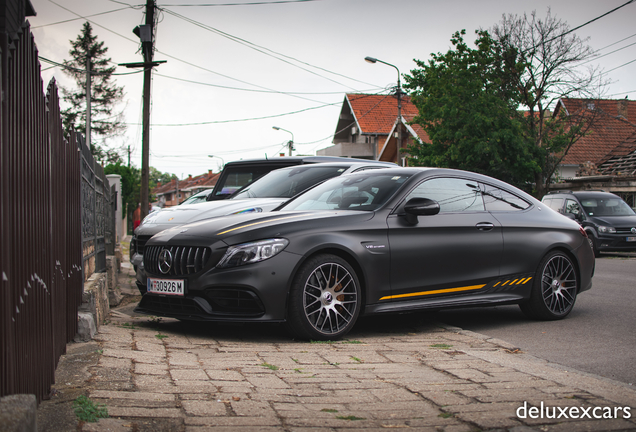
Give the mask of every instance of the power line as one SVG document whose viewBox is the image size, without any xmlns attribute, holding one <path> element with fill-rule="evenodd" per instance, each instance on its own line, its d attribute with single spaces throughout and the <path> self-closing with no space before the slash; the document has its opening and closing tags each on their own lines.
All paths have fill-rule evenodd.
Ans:
<svg viewBox="0 0 636 432">
<path fill-rule="evenodd" d="M 264 5 L 274 4 L 297 3 L 309 2 L 318 1 L 322 0 L 277 0 L 275 1 L 265 1 L 255 2 L 241 3 L 209 4 L 172 4 L 162 5 L 160 6 L 179 7 L 205 7 L 228 6 L 241 6 Z"/>
<path fill-rule="evenodd" d="M 636 62 L 636 59 L 635 59 L 628 62 L 616 67 L 602 73 L 606 74 L 613 71 L 628 65 L 632 63 Z"/>
<path fill-rule="evenodd" d="M 282 92 L 276 91 L 264 90 L 233 87 L 214 84 L 180 78 L 157 73 L 153 75 L 174 80 L 200 85 L 232 90 L 253 92 L 262 93 L 276 93 L 278 94 Z M 342 91 L 335 91 L 333 92 L 284 92 L 284 94 L 293 95 L 325 95 L 342 94 Z M 361 92 L 370 92 L 376 89 L 370 89 L 368 90 L 361 90 Z"/>
<path fill-rule="evenodd" d="M 594 22 L 620 9 L 632 3 L 636 0 L 629 0 L 629 1 L 603 14 L 584 23 L 576 27 L 569 30 L 558 36 L 556 36 L 541 44 L 546 44 L 554 40 L 562 37 L 577 30 Z"/>
<path fill-rule="evenodd" d="M 84 19 L 84 17 L 77 17 L 79 18 L 75 18 L 56 22 L 37 26 L 31 27 L 31 29 L 36 29 L 65 23 L 72 22 L 77 20 Z M 87 15 L 85 18 L 98 16 L 129 9 L 133 7 L 132 6 L 128 6 L 130 7 L 121 8 L 109 11 L 94 14 L 90 15 Z"/>
<path fill-rule="evenodd" d="M 57 62 L 38 55 L 38 57 L 40 60 L 53 65 L 52 67 L 60 67 L 64 69 L 76 72 L 85 73 L 86 71 L 85 69 L 81 69 L 66 65 L 63 63 Z M 110 74 L 102 72 L 91 72 L 91 76 L 106 75 L 115 76 L 130 75 L 139 73 L 144 71 L 144 69 L 136 71 L 127 73 L 112 73 Z"/>
<path fill-rule="evenodd" d="M 525 53 L 529 51 L 534 51 L 542 45 L 544 46 L 555 40 L 563 37 L 602 18 L 636 1 L 636 0 L 629 0 L 629 1 L 609 11 L 578 26 L 566 31 L 559 35 L 553 37 L 545 41 L 541 41 L 536 45 L 530 48 L 523 50 L 522 53 Z"/>
<path fill-rule="evenodd" d="M 346 85 L 290 62 L 284 59 L 291 60 L 341 77 L 368 85 L 372 85 L 344 75 L 301 61 L 293 57 L 282 54 L 265 47 L 261 46 L 242 38 L 235 36 L 174 12 L 168 9 L 162 9 L 167 13 L 192 24 L 243 45 L 263 54 L 271 57 L 312 74 L 357 91 L 351 87 Z"/>
<path fill-rule="evenodd" d="M 307 108 L 291 112 L 283 113 L 260 117 L 226 120 L 210 121 L 206 122 L 186 123 L 158 124 L 151 124 L 155 127 L 160 127 L 164 126 L 169 127 L 194 126 L 203 125 L 232 123 L 249 121 L 253 121 L 281 117 L 300 113 L 312 110 L 320 109 L 325 107 L 339 105 L 340 102 L 336 103 L 330 103 L 319 106 Z M 133 123 L 126 123 L 129 125 L 137 125 L 139 124 Z"/>
</svg>

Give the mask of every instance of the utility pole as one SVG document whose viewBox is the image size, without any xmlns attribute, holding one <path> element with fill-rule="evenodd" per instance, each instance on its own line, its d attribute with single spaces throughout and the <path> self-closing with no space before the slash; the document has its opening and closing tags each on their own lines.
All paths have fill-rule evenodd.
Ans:
<svg viewBox="0 0 636 432">
<path fill-rule="evenodd" d="M 91 62 L 91 58 L 89 48 L 87 45 L 86 73 L 86 136 L 86 143 L 89 150 L 91 149 Z"/>
<path fill-rule="evenodd" d="M 154 47 L 154 24 L 155 0 L 146 0 L 146 12 L 145 25 L 138 26 L 133 29 L 133 33 L 139 37 L 142 43 L 142 53 L 144 61 L 141 63 L 129 63 L 119 64 L 129 68 L 144 67 L 143 101 L 142 157 L 141 184 L 141 191 L 140 195 L 141 205 L 141 220 L 148 215 L 150 206 L 149 197 L 149 154 L 150 124 L 151 76 L 153 67 L 166 62 L 164 61 L 153 61 Z"/>
<path fill-rule="evenodd" d="M 141 221 L 149 214 L 149 145 L 150 123 L 151 78 L 153 54 L 154 26 L 154 15 L 155 5 L 154 0 L 147 0 L 146 5 L 146 17 L 145 21 L 146 27 L 149 26 L 150 34 L 150 40 L 146 41 L 142 37 L 142 52 L 145 64 L 144 69 L 143 98 L 143 120 L 142 143 L 142 160 L 141 183 Z"/>
</svg>

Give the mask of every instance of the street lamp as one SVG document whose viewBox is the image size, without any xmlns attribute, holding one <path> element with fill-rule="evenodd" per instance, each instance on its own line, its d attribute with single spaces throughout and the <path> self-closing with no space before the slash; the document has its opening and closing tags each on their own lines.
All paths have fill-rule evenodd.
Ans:
<svg viewBox="0 0 636 432">
<path fill-rule="evenodd" d="M 401 106 L 401 76 L 399 69 L 394 65 L 378 59 L 368 56 L 364 60 L 373 64 L 377 62 L 390 66 L 396 69 L 398 74 L 396 95 L 397 93 L 397 104 L 398 112 L 397 121 L 398 133 L 396 150 L 397 152 L 397 160 L 398 164 L 403 165 L 403 161 L 401 161 L 402 130 L 401 123 L 402 125 Z"/>
<path fill-rule="evenodd" d="M 222 160 L 222 165 L 224 166 L 225 164 L 224 159 L 222 157 L 214 155 L 208 155 L 209 158 L 218 158 Z"/>
<path fill-rule="evenodd" d="M 276 130 L 281 130 L 290 133 L 292 137 L 292 139 L 287 143 L 288 147 L 288 155 L 291 156 L 292 156 L 292 150 L 294 150 L 293 146 L 294 142 L 294 136 L 292 132 L 288 130 L 275 126 L 273 126 L 273 129 Z"/>
</svg>

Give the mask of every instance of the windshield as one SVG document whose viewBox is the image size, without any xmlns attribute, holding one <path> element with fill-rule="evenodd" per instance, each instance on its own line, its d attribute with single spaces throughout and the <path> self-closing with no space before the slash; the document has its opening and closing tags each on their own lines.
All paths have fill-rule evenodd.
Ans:
<svg viewBox="0 0 636 432">
<path fill-rule="evenodd" d="M 180 205 L 187 205 L 194 204 L 207 201 L 207 197 L 211 192 L 211 190 L 206 190 L 208 191 L 203 191 L 193 195 L 189 197 L 179 204 Z"/>
<path fill-rule="evenodd" d="M 582 199 L 581 203 L 587 216 L 632 216 L 636 214 L 629 206 L 628 204 L 618 197 L 614 198 L 596 198 Z"/>
<path fill-rule="evenodd" d="M 330 180 L 316 187 L 284 206 L 281 210 L 354 210 L 373 211 L 379 208 L 391 198 L 404 182 L 408 179 L 409 175 L 399 175 L 381 174 L 377 172 L 366 172 L 362 174 L 349 175 Z"/>
<path fill-rule="evenodd" d="M 318 166 L 305 165 L 287 169 L 282 169 L 271 172 L 254 182 L 235 194 L 231 199 L 259 198 L 290 198 L 303 191 L 323 181 L 340 175 L 349 168 L 346 166 Z"/>
</svg>

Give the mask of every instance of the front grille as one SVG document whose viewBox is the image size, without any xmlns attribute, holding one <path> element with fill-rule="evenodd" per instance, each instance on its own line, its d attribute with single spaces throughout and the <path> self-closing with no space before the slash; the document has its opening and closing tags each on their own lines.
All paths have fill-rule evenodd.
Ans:
<svg viewBox="0 0 636 432">
<path fill-rule="evenodd" d="M 158 275 L 181 277 L 197 273 L 205 268 L 209 262 L 212 255 L 210 248 L 206 247 L 174 246 L 149 246 L 145 248 L 144 259 L 144 265 L 147 273 Z M 161 268 L 165 271 L 160 272 L 159 259 L 163 250 L 168 250 L 172 258 L 170 264 L 168 271 L 165 272 L 167 266 Z"/>
<path fill-rule="evenodd" d="M 216 312 L 248 316 L 256 316 L 264 313 L 264 307 L 257 295 L 250 291 L 241 289 L 208 289 L 205 293 L 206 298 Z"/>
<path fill-rule="evenodd" d="M 628 235 L 633 235 L 632 231 L 632 227 L 617 227 L 616 230 L 617 234 Z"/>
</svg>

